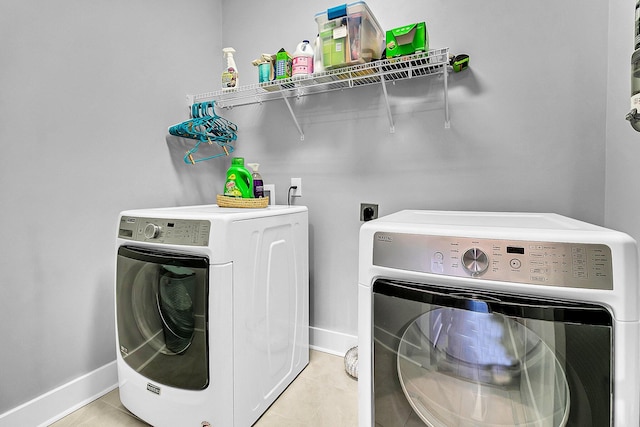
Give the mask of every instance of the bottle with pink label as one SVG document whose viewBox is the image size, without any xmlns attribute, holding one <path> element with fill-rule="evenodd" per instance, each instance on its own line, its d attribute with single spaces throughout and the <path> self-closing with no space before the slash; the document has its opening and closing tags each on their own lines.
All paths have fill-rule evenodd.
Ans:
<svg viewBox="0 0 640 427">
<path fill-rule="evenodd" d="M 292 76 L 299 77 L 311 74 L 313 73 L 314 55 L 313 49 L 308 40 L 304 40 L 296 46 L 297 48 L 293 55 L 292 66 Z"/>
</svg>

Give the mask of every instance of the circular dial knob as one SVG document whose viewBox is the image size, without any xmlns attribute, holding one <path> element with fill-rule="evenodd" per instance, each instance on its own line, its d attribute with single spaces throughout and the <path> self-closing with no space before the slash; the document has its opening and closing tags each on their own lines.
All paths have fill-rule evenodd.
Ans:
<svg viewBox="0 0 640 427">
<path fill-rule="evenodd" d="M 152 223 L 148 223 L 150 224 L 147 224 L 144 230 L 144 234 L 145 238 L 150 239 L 157 238 L 160 232 L 160 226 L 157 225 Z"/>
<path fill-rule="evenodd" d="M 463 266 L 471 275 L 476 276 L 480 275 L 486 271 L 488 267 L 489 263 L 487 255 L 479 248 L 471 248 L 466 251 L 463 255 L 462 260 Z"/>
</svg>

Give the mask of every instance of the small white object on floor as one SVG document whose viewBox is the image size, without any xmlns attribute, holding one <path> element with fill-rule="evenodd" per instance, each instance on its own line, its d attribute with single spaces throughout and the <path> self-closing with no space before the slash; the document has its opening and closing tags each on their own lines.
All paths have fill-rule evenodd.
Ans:
<svg viewBox="0 0 640 427">
<path fill-rule="evenodd" d="M 358 378 L 358 347 L 356 346 L 348 350 L 345 355 L 344 359 L 345 367 L 345 371 L 352 377 L 356 379 Z"/>
</svg>

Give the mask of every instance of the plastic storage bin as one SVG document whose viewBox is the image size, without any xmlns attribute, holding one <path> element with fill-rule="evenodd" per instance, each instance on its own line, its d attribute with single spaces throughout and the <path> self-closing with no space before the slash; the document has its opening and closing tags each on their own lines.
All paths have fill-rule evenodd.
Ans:
<svg viewBox="0 0 640 427">
<path fill-rule="evenodd" d="M 336 68 L 368 62 L 382 58 L 385 42 L 385 33 L 365 2 L 360 1 L 354 3 L 341 5 L 315 15 L 315 19 L 318 25 L 318 31 L 321 40 L 323 64 L 326 69 Z"/>
<path fill-rule="evenodd" d="M 410 55 L 419 52 L 428 52 L 429 48 L 429 40 L 428 33 L 425 22 L 419 22 L 392 29 L 386 32 L 386 57 L 389 58 L 406 55 Z"/>
</svg>

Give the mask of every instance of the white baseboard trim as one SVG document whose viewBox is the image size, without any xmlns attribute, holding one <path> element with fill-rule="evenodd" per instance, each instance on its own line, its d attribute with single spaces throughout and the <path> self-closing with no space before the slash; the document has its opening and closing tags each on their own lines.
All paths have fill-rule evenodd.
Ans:
<svg viewBox="0 0 640 427">
<path fill-rule="evenodd" d="M 31 426 L 45 427 L 62 418 L 118 387 L 116 360 L 84 375 L 0 415 L 0 427 Z M 357 336 L 315 327 L 309 327 L 310 348 L 342 357 L 349 349 L 357 344 Z"/>
<path fill-rule="evenodd" d="M 29 426 L 47 426 L 116 388 L 117 384 L 117 369 L 115 360 L 74 380 L 4 413 L 0 415 L 0 427 Z"/>
<path fill-rule="evenodd" d="M 357 336 L 315 327 L 309 327 L 309 333 L 310 347 L 315 350 L 321 351 L 343 357 L 347 351 L 352 347 L 357 345 Z"/>
</svg>

